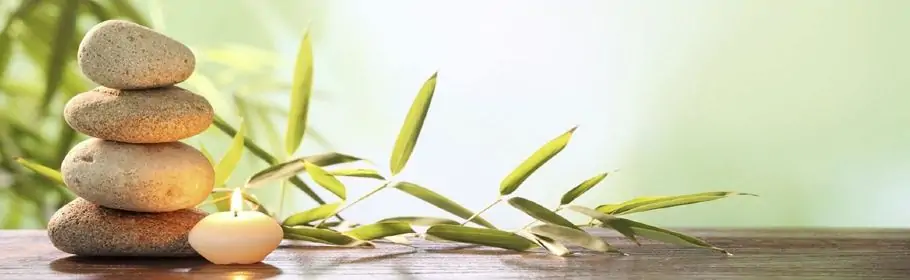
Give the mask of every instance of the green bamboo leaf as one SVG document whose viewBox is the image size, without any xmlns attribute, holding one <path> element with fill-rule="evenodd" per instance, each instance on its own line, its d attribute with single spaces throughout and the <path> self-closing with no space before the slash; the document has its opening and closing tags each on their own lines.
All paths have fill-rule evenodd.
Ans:
<svg viewBox="0 0 910 280">
<path fill-rule="evenodd" d="M 408 223 L 400 222 L 383 222 L 381 223 L 372 224 L 360 226 L 352 230 L 343 233 L 359 240 L 367 241 L 386 237 L 409 233 L 415 233 Z"/>
<path fill-rule="evenodd" d="M 446 240 L 467 243 L 476 244 L 518 251 L 524 251 L 536 246 L 535 243 L 517 234 L 494 229 L 482 228 L 475 228 L 457 225 L 436 225 L 429 228 L 426 232 L 427 235 Z"/>
<path fill-rule="evenodd" d="M 12 57 L 13 41 L 12 37 L 5 28 L 0 34 L 0 80 L 5 82 L 3 78 L 10 61 Z"/>
<path fill-rule="evenodd" d="M 570 250 L 562 244 L 552 239 L 545 236 L 537 235 L 531 233 L 526 230 L 521 230 L 515 233 L 521 236 L 536 243 L 537 245 L 546 250 L 550 253 L 557 256 L 566 256 L 571 254 L 571 250 Z"/>
<path fill-rule="evenodd" d="M 324 188 L 328 190 L 343 200 L 346 199 L 346 188 L 339 180 L 317 165 L 313 164 L 309 162 L 304 162 L 305 169 L 307 172 L 315 182 Z"/>
<path fill-rule="evenodd" d="M 285 142 L 285 146 L 287 154 L 293 154 L 301 144 L 307 124 L 307 117 L 310 97 L 312 92 L 313 72 L 313 56 L 309 33 L 307 32 L 304 36 L 301 42 L 296 60 L 295 69 L 292 84 L 290 106 Z"/>
<path fill-rule="evenodd" d="M 290 226 L 307 225 L 312 222 L 319 220 L 323 220 L 333 215 L 338 208 L 341 204 L 340 202 L 336 202 L 319 206 L 293 215 L 284 220 L 283 225 L 286 226 Z"/>
<path fill-rule="evenodd" d="M 600 221 L 604 226 L 610 227 L 611 223 L 618 219 L 618 218 L 612 215 L 599 212 L 597 210 L 581 206 L 574 205 L 570 205 L 565 207 L 570 210 L 572 210 Z M 634 232 L 626 228 L 622 227 L 617 228 L 611 227 L 618 232 L 631 240 L 636 243 L 640 245 L 640 243 L 635 236 Z"/>
<path fill-rule="evenodd" d="M 364 178 L 368 178 L 382 180 L 386 179 L 375 170 L 369 169 L 338 169 L 336 170 L 332 170 L 328 172 L 335 176 L 353 177 Z"/>
<path fill-rule="evenodd" d="M 415 98 L 411 106 L 397 138 L 390 161 L 390 166 L 392 175 L 398 174 L 405 166 L 416 144 L 423 125 L 430 107 L 433 95 L 435 91 L 437 76 L 438 73 L 434 73 L 424 84 Z"/>
<path fill-rule="evenodd" d="M 50 180 L 60 185 L 65 185 L 61 175 L 59 171 L 53 169 L 27 159 L 16 157 L 15 161 L 21 165 Z"/>
<path fill-rule="evenodd" d="M 428 189 L 409 182 L 400 182 L 393 187 L 427 202 L 439 208 L 462 218 L 467 219 L 474 216 L 474 212 L 439 194 Z M 496 229 L 493 225 L 481 217 L 478 216 L 473 219 L 472 222 L 491 229 Z"/>
<path fill-rule="evenodd" d="M 565 148 L 577 127 L 573 127 L 565 133 L 550 141 L 536 151 L 513 171 L 501 182 L 500 191 L 500 195 L 508 195 L 515 191 L 531 174 Z"/>
<path fill-rule="evenodd" d="M 601 239 L 582 230 L 553 224 L 542 224 L 529 228 L 529 232 L 533 234 L 546 237 L 559 242 L 571 244 L 583 247 L 592 250 L 600 252 L 617 251 Z"/>
<path fill-rule="evenodd" d="M 51 55 L 45 70 L 45 89 L 41 104 L 41 111 L 45 110 L 53 99 L 62 81 L 64 70 L 69 62 L 68 58 L 72 55 L 71 44 L 75 37 L 75 31 L 77 24 L 77 16 L 79 9 L 79 0 L 67 0 L 62 4 L 58 18 L 56 32 L 52 46 Z"/>
<path fill-rule="evenodd" d="M 210 164 L 214 165 L 215 163 L 215 162 L 211 154 L 207 149 L 204 144 L 200 144 L 200 151 L 206 158 L 209 162 Z"/>
<path fill-rule="evenodd" d="M 360 160 L 360 158 L 340 153 L 331 152 L 329 153 L 313 155 L 294 159 L 281 163 L 276 164 L 254 174 L 248 181 L 246 185 L 247 188 L 256 187 L 268 182 L 291 178 L 293 183 L 294 176 L 306 170 L 305 165 L 305 161 L 315 165 L 323 167 Z"/>
<path fill-rule="evenodd" d="M 320 154 L 311 155 L 303 157 L 304 160 L 313 164 L 323 167 L 346 163 L 348 163 L 362 160 L 361 158 L 354 156 L 346 154 L 334 152 L 328 152 Z"/>
<path fill-rule="evenodd" d="M 601 173 L 584 181 L 577 186 L 566 193 L 562 196 L 560 204 L 562 205 L 566 205 L 572 202 L 579 197 L 598 184 L 605 178 L 607 177 L 609 173 Z"/>
<path fill-rule="evenodd" d="M 621 204 L 602 204 L 604 205 L 596 206 L 595 210 L 602 213 L 611 213 L 623 205 Z"/>
<path fill-rule="evenodd" d="M 301 226 L 289 227 L 283 225 L 284 234 L 286 239 L 297 240 L 301 240 L 319 243 L 342 246 L 360 246 L 368 243 L 329 229 L 325 229 Z"/>
<path fill-rule="evenodd" d="M 509 204 L 517 209 L 542 222 L 564 226 L 581 230 L 571 222 L 554 212 L 538 204 L 537 203 L 521 197 L 513 197 L 508 200 Z"/>
<path fill-rule="evenodd" d="M 443 224 L 452 225 L 459 225 L 460 223 L 456 221 L 450 219 L 431 217 L 407 216 L 399 217 L 387 218 L 379 221 L 376 223 L 401 222 L 407 223 L 411 225 L 422 226 L 431 226 Z"/>
<path fill-rule="evenodd" d="M 234 171 L 242 156 L 244 147 L 243 145 L 246 127 L 241 120 L 241 124 L 237 133 L 233 138 L 231 143 L 227 150 L 221 159 L 217 164 L 215 168 L 215 186 L 221 186 L 225 184 L 230 176 Z"/>
<path fill-rule="evenodd" d="M 636 235 L 648 238 L 654 240 L 674 244 L 688 246 L 704 248 L 715 250 L 725 254 L 729 254 L 728 252 L 720 248 L 714 246 L 700 239 L 677 232 L 649 225 L 623 218 L 614 218 L 610 223 L 605 225 L 618 230 L 621 229 L 632 232 Z"/>
<path fill-rule="evenodd" d="M 749 193 L 727 192 L 722 191 L 720 192 L 708 192 L 685 195 L 660 197 L 647 199 L 639 199 L 624 203 L 609 213 L 616 215 L 622 215 L 661 209 L 674 207 L 698 203 L 710 201 L 732 196 L 740 195 L 757 196 Z"/>
</svg>

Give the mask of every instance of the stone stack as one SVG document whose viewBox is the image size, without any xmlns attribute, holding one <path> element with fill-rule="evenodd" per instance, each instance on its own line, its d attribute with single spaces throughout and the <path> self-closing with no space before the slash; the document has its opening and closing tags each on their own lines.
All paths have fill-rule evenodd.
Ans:
<svg viewBox="0 0 910 280">
<path fill-rule="evenodd" d="M 187 242 L 188 231 L 207 214 L 194 208 L 210 194 L 214 183 L 214 168 L 201 152 L 178 141 L 202 133 L 213 121 L 213 109 L 205 98 L 174 85 L 187 79 L 195 69 L 195 57 L 188 47 L 164 35 L 137 24 L 119 20 L 111 20 L 100 23 L 88 31 L 79 46 L 78 61 L 84 75 L 101 86 L 72 98 L 66 105 L 64 115 L 66 122 L 75 130 L 93 137 L 78 144 L 68 153 L 61 165 L 61 170 L 66 187 L 80 197 L 58 210 L 49 221 L 48 233 L 53 245 L 64 252 L 86 256 L 135 256 L 176 257 L 197 255 Z"/>
</svg>

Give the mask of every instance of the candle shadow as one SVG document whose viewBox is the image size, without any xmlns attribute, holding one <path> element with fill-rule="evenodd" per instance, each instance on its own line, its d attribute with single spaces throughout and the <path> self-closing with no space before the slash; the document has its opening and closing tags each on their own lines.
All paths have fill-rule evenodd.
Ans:
<svg viewBox="0 0 910 280">
<path fill-rule="evenodd" d="M 90 279 L 123 279 L 142 278 L 169 279 L 197 279 L 201 276 L 214 278 L 237 277 L 243 277 L 243 279 L 265 279 L 279 275 L 282 271 L 278 268 L 268 264 L 261 263 L 246 265 L 215 265 L 202 258 L 156 258 L 134 257 L 95 257 L 69 256 L 52 261 L 49 265 L 52 270 L 59 273 L 76 275 Z"/>
</svg>

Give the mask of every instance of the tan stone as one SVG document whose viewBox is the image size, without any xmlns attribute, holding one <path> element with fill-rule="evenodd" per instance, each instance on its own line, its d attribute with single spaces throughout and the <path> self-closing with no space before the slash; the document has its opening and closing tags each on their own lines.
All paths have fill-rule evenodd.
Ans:
<svg viewBox="0 0 910 280">
<path fill-rule="evenodd" d="M 141 212 L 166 212 L 193 207 L 206 199 L 213 189 L 214 181 L 213 167 L 202 153 L 190 146 L 179 142 L 152 144 L 129 144 L 92 138 L 77 144 L 66 156 L 60 167 L 65 184 L 77 195 L 93 203 L 110 208 Z"/>
<path fill-rule="evenodd" d="M 195 58 L 191 50 L 181 43 L 146 27 L 131 22 L 120 20 L 108 20 L 94 26 L 86 34 L 79 47 L 77 57 L 83 74 L 93 81 L 103 86 L 118 89 L 138 89 L 160 87 L 173 85 L 186 80 L 194 72 Z"/>
<path fill-rule="evenodd" d="M 171 87 L 143 90 L 119 90 L 101 87 L 76 95 L 65 105 L 64 118 L 71 127 L 80 132 L 93 137 L 129 143 L 158 143 L 178 141 L 201 133 L 211 125 L 214 113 L 210 103 L 203 97 L 178 87 Z"/>
<path fill-rule="evenodd" d="M 84 256 L 126 256 L 149 257 L 184 257 L 197 255 L 188 242 L 189 231 L 208 214 L 198 209 L 188 209 L 164 213 L 140 213 L 111 209 L 100 206 L 81 198 L 78 198 L 59 209 L 51 218 L 47 228 L 48 235 L 53 245 L 60 250 L 72 254 Z"/>
</svg>

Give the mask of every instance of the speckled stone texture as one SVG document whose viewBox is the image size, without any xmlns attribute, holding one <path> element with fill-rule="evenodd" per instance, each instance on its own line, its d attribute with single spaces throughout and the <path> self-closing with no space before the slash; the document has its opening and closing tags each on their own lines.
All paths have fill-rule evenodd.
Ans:
<svg viewBox="0 0 910 280">
<path fill-rule="evenodd" d="M 198 255 L 188 243 L 188 233 L 196 223 L 206 216 L 205 212 L 195 209 L 188 209 L 165 213 L 154 214 L 130 212 L 106 208 L 92 203 L 84 199 L 78 198 L 59 209 L 51 218 L 46 231 L 53 245 L 61 251 L 82 256 L 126 256 L 149 257 L 189 257 Z"/>
<path fill-rule="evenodd" d="M 193 207 L 205 200 L 212 190 L 214 183 L 214 168 L 203 154 L 191 146 L 178 142 L 154 144 L 129 144 L 92 138 L 77 144 L 66 156 L 60 167 L 65 184 L 77 195 L 93 203 L 116 209 L 141 212 L 168 212 Z"/>
<path fill-rule="evenodd" d="M 143 90 L 121 90 L 99 87 L 74 97 L 65 105 L 64 118 L 73 129 L 90 136 L 103 139 L 129 143 L 160 143 L 176 141 L 199 134 L 211 125 L 213 118 L 213 109 L 210 104 L 204 97 L 175 86 Z"/>
<path fill-rule="evenodd" d="M 121 89 L 139 89 L 169 86 L 185 81 L 194 71 L 195 63 L 195 58 L 191 50 L 181 43 L 143 26 L 131 22 L 120 20 L 109 20 L 96 25 L 87 32 L 79 47 L 77 57 L 83 74 L 93 81 L 105 87 Z"/>
</svg>

